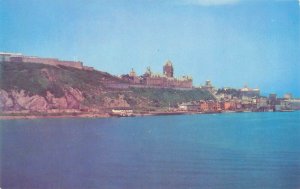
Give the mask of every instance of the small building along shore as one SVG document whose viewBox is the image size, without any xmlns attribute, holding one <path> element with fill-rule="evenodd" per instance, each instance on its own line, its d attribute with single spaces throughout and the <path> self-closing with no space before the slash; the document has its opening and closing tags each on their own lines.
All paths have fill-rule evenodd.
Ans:
<svg viewBox="0 0 300 189">
<path fill-rule="evenodd" d="M 116 108 L 112 109 L 110 114 L 111 116 L 124 117 L 129 117 L 133 116 L 133 110 L 131 108 L 125 107 L 118 107 L 120 108 Z"/>
</svg>

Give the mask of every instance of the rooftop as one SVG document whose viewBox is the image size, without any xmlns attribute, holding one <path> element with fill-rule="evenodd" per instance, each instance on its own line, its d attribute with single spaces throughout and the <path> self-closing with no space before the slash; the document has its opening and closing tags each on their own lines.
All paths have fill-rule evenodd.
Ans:
<svg viewBox="0 0 300 189">
<path fill-rule="evenodd" d="M 165 66 L 172 66 L 172 62 L 169 60 L 167 60 L 165 64 Z"/>
</svg>

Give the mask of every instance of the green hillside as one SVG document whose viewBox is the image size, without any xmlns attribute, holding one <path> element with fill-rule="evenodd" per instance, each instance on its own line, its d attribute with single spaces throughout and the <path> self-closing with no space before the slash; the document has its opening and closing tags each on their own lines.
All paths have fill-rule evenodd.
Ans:
<svg viewBox="0 0 300 189">
<path fill-rule="evenodd" d="M 96 71 L 80 70 L 75 68 L 60 66 L 57 67 L 43 64 L 29 63 L 0 63 L 0 74 L 1 78 L 0 83 L 0 88 L 5 90 L 9 90 L 13 89 L 18 90 L 23 90 L 27 91 L 29 95 L 38 95 L 45 96 L 47 91 L 49 91 L 55 95 L 55 97 L 61 97 L 64 95 L 63 90 L 64 87 L 69 86 L 80 90 L 88 93 L 94 89 L 102 90 L 105 88 L 103 84 L 104 81 L 122 82 L 122 80 L 107 73 Z"/>
<path fill-rule="evenodd" d="M 201 100 L 206 100 L 213 99 L 212 95 L 206 91 L 200 89 L 186 90 L 166 89 L 140 88 L 132 88 L 133 93 L 138 94 L 149 99 L 153 102 L 158 106 L 175 106 L 180 103 Z"/>
</svg>

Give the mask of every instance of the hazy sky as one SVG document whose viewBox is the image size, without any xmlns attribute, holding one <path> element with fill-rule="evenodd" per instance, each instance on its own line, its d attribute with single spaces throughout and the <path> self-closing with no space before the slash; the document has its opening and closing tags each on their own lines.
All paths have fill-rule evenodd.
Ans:
<svg viewBox="0 0 300 189">
<path fill-rule="evenodd" d="M 286 92 L 291 92 L 300 97 L 300 78 L 298 74 L 300 70 L 300 13 L 299 2 L 295 0 L 176 0 L 71 0 L 0 0 L 0 51 L 9 52 L 19 52 L 23 54 L 83 61 L 87 65 L 117 75 L 129 72 L 134 67 L 137 73 L 142 74 L 149 65 L 154 72 L 161 73 L 164 62 L 169 59 L 173 62 L 175 76 L 190 75 L 194 78 L 194 85 L 198 86 L 208 79 L 217 87 L 229 86 L 242 88 L 246 83 L 250 87 L 259 87 L 264 94 L 275 92 L 281 95 Z"/>
</svg>

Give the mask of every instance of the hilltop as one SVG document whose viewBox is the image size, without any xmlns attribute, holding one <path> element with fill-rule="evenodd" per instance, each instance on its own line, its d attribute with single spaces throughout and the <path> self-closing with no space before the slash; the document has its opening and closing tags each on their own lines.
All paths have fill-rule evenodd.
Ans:
<svg viewBox="0 0 300 189">
<path fill-rule="evenodd" d="M 179 103 L 200 100 L 205 100 L 214 98 L 208 92 L 200 89 L 183 90 L 156 88 L 115 88 L 110 86 L 119 85 L 128 85 L 127 81 L 121 79 L 108 73 L 95 70 L 78 69 L 73 67 L 69 67 L 61 65 L 56 66 L 36 63 L 8 62 L 2 62 L 0 65 L 0 109 L 2 113 L 5 112 L 15 113 L 20 112 L 32 113 L 37 112 L 50 112 L 54 113 L 71 112 L 107 112 L 116 107 L 129 107 L 136 111 L 153 110 L 170 106 L 175 106 Z"/>
</svg>

